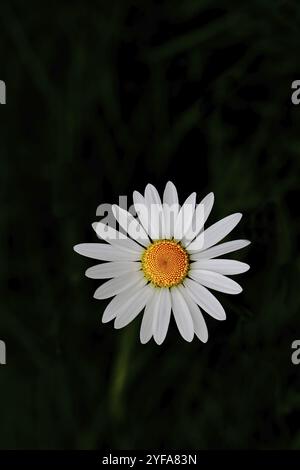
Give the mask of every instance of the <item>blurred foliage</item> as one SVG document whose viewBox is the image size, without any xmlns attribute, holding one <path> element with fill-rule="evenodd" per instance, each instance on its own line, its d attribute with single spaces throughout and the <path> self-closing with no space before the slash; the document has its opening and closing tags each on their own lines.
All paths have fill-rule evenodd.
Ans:
<svg viewBox="0 0 300 470">
<path fill-rule="evenodd" d="M 1 1 L 1 77 L 7 84 L 7 104 L 1 107 L 0 171 L 1 211 L 1 295 L 0 336 L 7 344 L 7 366 L 0 366 L 1 425 L 0 448 L 60 448 L 83 449 L 112 448 L 265 449 L 300 448 L 300 369 L 291 364 L 291 341 L 300 337 L 299 246 L 300 107 L 291 105 L 291 82 L 299 77 L 298 59 L 300 7 L 297 1 L 174 0 L 170 1 L 27 2 Z M 235 256 L 250 263 L 252 270 L 239 278 L 245 290 L 239 297 L 220 296 L 229 317 L 223 324 L 207 318 L 210 338 L 207 344 L 183 342 L 173 323 L 164 345 L 140 345 L 138 335 L 141 316 L 125 329 L 116 332 L 111 324 L 101 325 L 101 315 L 107 302 L 94 300 L 91 296 L 98 283 L 84 278 L 84 270 L 93 263 L 73 253 L 73 244 L 96 240 L 90 225 L 100 202 L 117 202 L 119 195 L 142 189 L 150 181 L 161 190 L 169 178 L 175 182 L 183 199 L 194 190 L 202 197 L 212 189 L 217 197 L 211 221 L 237 210 L 245 215 L 233 238 L 251 238 L 252 245 Z"/>
</svg>

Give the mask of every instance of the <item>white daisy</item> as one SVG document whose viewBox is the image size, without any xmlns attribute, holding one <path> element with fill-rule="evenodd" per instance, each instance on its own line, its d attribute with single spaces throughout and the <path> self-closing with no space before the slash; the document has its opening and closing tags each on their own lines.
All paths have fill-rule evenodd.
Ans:
<svg viewBox="0 0 300 470">
<path fill-rule="evenodd" d="M 85 276 L 96 279 L 112 278 L 100 286 L 93 295 L 97 299 L 104 299 L 114 296 L 105 309 L 102 320 L 105 324 L 113 319 L 115 328 L 122 328 L 131 322 L 144 309 L 140 332 L 140 339 L 143 344 L 149 341 L 152 336 L 157 344 L 161 344 L 166 336 L 172 311 L 181 336 L 187 341 L 192 341 L 194 334 L 203 342 L 207 341 L 208 333 L 202 310 L 218 320 L 225 320 L 226 314 L 221 304 L 207 288 L 230 294 L 239 294 L 242 290 L 239 284 L 226 276 L 242 273 L 249 269 L 249 265 L 235 260 L 215 258 L 247 246 L 250 242 L 246 240 L 236 240 L 218 244 L 240 221 L 242 214 L 236 213 L 226 217 L 204 230 L 204 225 L 211 211 L 214 201 L 213 193 L 209 194 L 196 206 L 196 192 L 188 197 L 184 204 L 180 207 L 176 188 L 173 183 L 167 182 L 162 201 L 155 187 L 149 184 L 146 188 L 144 196 L 135 191 L 133 197 L 136 217 L 118 206 L 112 205 L 112 211 L 120 228 L 117 230 L 100 221 L 92 224 L 98 236 L 109 243 L 85 243 L 74 246 L 74 250 L 81 255 L 107 262 L 88 268 Z"/>
</svg>

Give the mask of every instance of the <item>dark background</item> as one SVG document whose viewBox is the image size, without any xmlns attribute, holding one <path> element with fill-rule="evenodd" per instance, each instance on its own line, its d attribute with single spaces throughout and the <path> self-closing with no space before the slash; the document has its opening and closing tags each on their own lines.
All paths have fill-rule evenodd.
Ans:
<svg viewBox="0 0 300 470">
<path fill-rule="evenodd" d="M 300 368 L 291 364 L 291 342 L 300 337 L 299 244 L 300 108 L 291 103 L 291 82 L 300 78 L 300 7 L 297 1 L 208 1 L 184 0 L 140 2 L 111 0 L 95 2 L 0 2 L 0 78 L 7 83 L 7 105 L 0 107 L 1 278 L 0 338 L 7 343 L 7 365 L 0 367 L 0 448 L 9 449 L 185 448 L 190 449 L 300 449 Z M 173 323 L 161 348 L 152 342 L 143 347 L 138 340 L 141 316 L 123 330 L 114 330 L 112 324 L 101 325 L 101 316 L 107 302 L 91 298 L 98 282 L 84 278 L 84 270 L 94 262 L 73 253 L 73 244 L 97 241 L 91 226 L 99 203 L 117 203 L 119 194 L 131 196 L 134 189 L 141 191 L 149 181 L 162 190 L 169 179 L 176 183 L 182 202 L 192 190 L 201 197 L 214 190 L 216 200 L 210 223 L 238 210 L 245 215 L 231 238 L 249 238 L 251 246 L 237 253 L 236 257 L 251 264 L 251 270 L 238 278 L 245 290 L 238 297 L 219 295 L 229 318 L 222 324 L 207 317 L 210 339 L 205 346 L 196 339 L 190 345 L 181 339 Z"/>
</svg>

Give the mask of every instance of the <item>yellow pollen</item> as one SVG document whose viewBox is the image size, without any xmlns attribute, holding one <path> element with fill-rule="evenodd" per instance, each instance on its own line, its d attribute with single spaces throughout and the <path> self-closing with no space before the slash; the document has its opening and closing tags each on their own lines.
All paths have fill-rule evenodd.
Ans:
<svg viewBox="0 0 300 470">
<path fill-rule="evenodd" d="M 179 242 L 171 240 L 159 240 L 152 243 L 144 252 L 142 256 L 142 269 L 147 280 L 157 287 L 171 287 L 180 284 L 186 276 L 189 270 L 189 255 Z"/>
</svg>

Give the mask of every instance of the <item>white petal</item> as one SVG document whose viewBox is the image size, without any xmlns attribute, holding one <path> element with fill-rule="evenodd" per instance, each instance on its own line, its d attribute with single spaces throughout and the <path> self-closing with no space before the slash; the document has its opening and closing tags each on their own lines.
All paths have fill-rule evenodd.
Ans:
<svg viewBox="0 0 300 470">
<path fill-rule="evenodd" d="M 149 234 L 151 239 L 154 240 L 161 238 L 163 231 L 163 211 L 160 197 L 156 188 L 152 184 L 147 184 L 145 191 L 145 201 L 147 206 L 148 212 L 150 215 Z"/>
<path fill-rule="evenodd" d="M 164 192 L 163 199 L 163 203 L 171 206 L 175 204 L 176 205 L 178 206 L 179 203 L 178 198 L 177 190 L 174 184 L 170 181 L 166 184 L 166 186 Z"/>
<path fill-rule="evenodd" d="M 203 227 L 212 209 L 214 202 L 214 195 L 211 191 L 197 206 L 193 218 L 192 223 L 188 231 L 184 237 L 182 241 L 187 247 L 191 241 L 198 235 L 200 231 Z"/>
<path fill-rule="evenodd" d="M 95 279 L 102 279 L 122 276 L 124 274 L 140 270 L 141 268 L 141 263 L 137 262 L 128 262 L 112 262 L 102 263 L 94 266 L 86 270 L 85 275 L 90 278 Z"/>
<path fill-rule="evenodd" d="M 203 206 L 204 218 L 203 220 L 205 221 L 203 223 L 204 225 L 209 216 L 213 207 L 214 201 L 214 193 L 212 192 L 208 193 L 199 204 Z"/>
<path fill-rule="evenodd" d="M 207 342 L 208 338 L 208 332 L 206 324 L 201 311 L 199 307 L 192 299 L 188 293 L 187 289 L 183 286 L 179 286 L 180 291 L 183 295 L 187 304 L 193 320 L 194 328 L 195 333 L 200 340 L 205 343 Z"/>
<path fill-rule="evenodd" d="M 138 282 L 119 294 L 114 297 L 107 306 L 103 314 L 102 318 L 102 322 L 105 323 L 110 321 L 116 317 L 117 315 L 136 293 L 136 292 L 140 290 L 144 287 L 147 282 L 145 278 L 138 280 Z"/>
<path fill-rule="evenodd" d="M 94 298 L 99 299 L 105 299 L 113 296 L 118 294 L 127 289 L 133 285 L 137 284 L 139 280 L 144 278 L 141 272 L 132 272 L 110 280 L 101 285 L 94 293 Z"/>
<path fill-rule="evenodd" d="M 230 294 L 239 294 L 242 290 L 241 286 L 236 282 L 229 278 L 221 274 L 215 272 L 203 270 L 194 270 L 189 273 L 190 277 L 202 285 L 214 290 Z"/>
<path fill-rule="evenodd" d="M 171 298 L 169 289 L 165 288 L 161 288 L 160 291 L 158 309 L 155 321 L 154 339 L 158 345 L 161 345 L 165 338 L 168 330 L 170 320 L 171 312 Z"/>
<path fill-rule="evenodd" d="M 138 290 L 131 298 L 122 308 L 118 313 L 113 326 L 117 329 L 123 328 L 128 324 L 135 319 L 135 318 L 145 306 L 149 300 L 152 294 L 152 288 L 148 285 Z"/>
<path fill-rule="evenodd" d="M 171 239 L 174 235 L 174 230 L 178 214 L 178 206 L 170 206 L 164 203 L 163 205 L 164 223 L 164 233 L 162 237 L 163 238 L 167 239 Z"/>
<path fill-rule="evenodd" d="M 206 259 L 214 258 L 243 248 L 249 245 L 251 241 L 245 240 L 234 240 L 232 241 L 226 242 L 215 246 L 209 249 L 200 252 L 194 253 L 191 254 L 191 260 L 195 260 Z"/>
<path fill-rule="evenodd" d="M 131 251 L 135 253 L 142 253 L 143 247 L 128 237 L 128 236 L 101 222 L 93 222 L 92 226 L 96 233 L 99 238 L 101 238 L 116 247 L 127 251 Z"/>
<path fill-rule="evenodd" d="M 194 334 L 194 330 L 192 318 L 187 305 L 182 295 L 179 290 L 175 286 L 170 290 L 171 296 L 172 308 L 176 323 L 179 331 L 183 338 L 188 342 L 192 341 Z"/>
<path fill-rule="evenodd" d="M 153 334 L 153 326 L 157 312 L 158 305 L 159 301 L 159 290 L 155 288 L 152 288 L 152 294 L 149 300 L 146 305 L 141 325 L 140 334 L 140 340 L 142 344 L 147 343 L 151 338 Z"/>
<path fill-rule="evenodd" d="M 99 221 L 97 221 L 92 223 L 92 226 L 96 233 L 98 237 L 109 242 L 112 239 L 126 239 L 127 237 L 126 235 L 118 231 L 112 227 Z"/>
<path fill-rule="evenodd" d="M 239 213 L 235 213 L 228 216 L 222 219 L 200 233 L 197 237 L 189 246 L 189 250 L 194 251 L 205 250 L 211 246 L 216 244 L 223 238 L 230 233 L 240 220 L 243 215 Z"/>
<path fill-rule="evenodd" d="M 73 246 L 74 251 L 84 256 L 95 259 L 106 261 L 135 261 L 140 260 L 141 256 L 140 254 L 123 250 L 112 246 L 105 243 L 84 243 Z"/>
<path fill-rule="evenodd" d="M 176 225 L 174 231 L 174 238 L 180 241 L 188 231 L 191 225 L 195 209 L 196 193 L 194 192 L 187 198 L 180 210 L 177 217 L 176 221 Z"/>
<path fill-rule="evenodd" d="M 150 214 L 149 214 L 145 199 L 138 191 L 134 191 L 133 195 L 134 207 L 140 222 L 143 227 L 148 235 L 149 235 L 150 220 Z"/>
<path fill-rule="evenodd" d="M 204 310 L 213 317 L 218 320 L 225 320 L 226 316 L 225 312 L 221 304 L 211 292 L 203 286 L 194 281 L 190 279 L 186 278 L 184 284 L 189 294 L 194 301 Z"/>
<path fill-rule="evenodd" d="M 222 219 L 211 226 L 207 229 L 201 234 L 189 245 L 188 249 L 192 251 L 204 250 L 216 244 L 232 231 L 233 229 L 239 222 L 241 220 L 242 214 L 236 213 Z"/>
<path fill-rule="evenodd" d="M 165 223 L 165 238 L 171 238 L 174 234 L 174 230 L 179 209 L 179 205 L 177 191 L 175 185 L 169 181 L 166 185 L 163 197 L 164 225 Z"/>
<path fill-rule="evenodd" d="M 130 213 L 116 205 L 112 206 L 113 213 L 115 217 L 120 225 L 129 235 L 129 236 L 143 245 L 148 246 L 150 242 L 149 238 L 141 224 L 133 217 Z"/>
<path fill-rule="evenodd" d="M 239 261 L 227 259 L 203 259 L 190 264 L 191 271 L 198 270 L 206 270 L 216 272 L 227 275 L 233 275 L 243 273 L 249 270 L 250 266 L 247 264 Z"/>
</svg>

